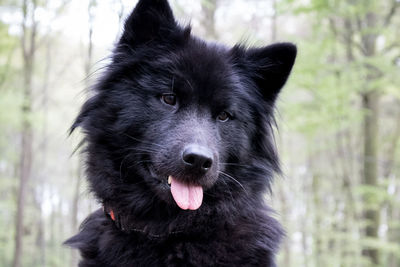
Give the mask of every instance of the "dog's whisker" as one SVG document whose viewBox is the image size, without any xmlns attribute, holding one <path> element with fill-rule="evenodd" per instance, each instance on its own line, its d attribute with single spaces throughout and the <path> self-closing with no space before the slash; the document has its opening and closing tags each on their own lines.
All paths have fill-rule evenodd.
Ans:
<svg viewBox="0 0 400 267">
<path fill-rule="evenodd" d="M 134 163 L 127 167 L 127 169 L 132 169 L 130 168 L 137 167 L 139 164 L 144 163 L 162 163 L 157 161 L 144 160 L 142 161 L 135 161 Z"/>
<path fill-rule="evenodd" d="M 236 179 L 230 175 L 222 171 L 219 171 L 217 172 L 232 180 L 238 184 L 245 192 L 247 195 L 247 191 L 241 183 Z"/>
<path fill-rule="evenodd" d="M 146 152 L 150 153 L 157 152 L 156 150 L 144 149 L 138 148 L 136 149 L 132 149 L 132 151 L 139 151 Z"/>
<path fill-rule="evenodd" d="M 153 145 L 157 146 L 161 148 L 163 148 L 165 147 L 160 144 L 154 143 L 155 142 L 150 142 L 143 140 L 140 139 L 132 136 L 126 133 L 123 133 L 123 135 L 127 136 L 129 138 L 142 143 L 146 144 Z"/>
<path fill-rule="evenodd" d="M 217 163 L 220 165 L 236 166 L 243 167 L 250 167 L 250 165 L 243 164 L 231 163 Z"/>
<path fill-rule="evenodd" d="M 131 153 L 129 154 L 133 156 L 134 155 L 140 155 L 138 156 L 142 155 L 146 155 L 144 156 L 148 155 L 148 152 L 144 153 L 146 152 L 139 152 L 135 153 Z"/>
<path fill-rule="evenodd" d="M 140 151 L 153 152 L 157 152 L 158 150 L 151 147 L 139 147 L 137 148 L 126 148 L 123 150 L 128 151 Z"/>
</svg>

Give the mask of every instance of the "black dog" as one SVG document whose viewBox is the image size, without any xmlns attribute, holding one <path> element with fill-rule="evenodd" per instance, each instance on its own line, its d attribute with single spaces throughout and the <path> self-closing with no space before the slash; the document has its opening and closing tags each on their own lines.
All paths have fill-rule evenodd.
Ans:
<svg viewBox="0 0 400 267">
<path fill-rule="evenodd" d="M 79 266 L 275 266 L 275 257 L 283 232 L 279 223 L 269 216 L 271 212 L 262 198 L 269 188 L 274 173 L 279 171 L 279 164 L 272 137 L 274 103 L 290 72 L 296 56 L 296 48 L 293 44 L 281 43 L 259 48 L 247 48 L 241 45 L 231 48 L 205 42 L 191 35 L 190 28 L 177 25 L 167 0 L 141 0 L 125 23 L 125 29 L 106 71 L 95 87 L 95 95 L 85 103 L 71 130 L 81 125 L 85 133 L 87 175 L 91 189 L 103 205 L 104 209 L 91 214 L 82 225 L 80 233 L 65 243 L 80 250 L 82 258 Z"/>
</svg>

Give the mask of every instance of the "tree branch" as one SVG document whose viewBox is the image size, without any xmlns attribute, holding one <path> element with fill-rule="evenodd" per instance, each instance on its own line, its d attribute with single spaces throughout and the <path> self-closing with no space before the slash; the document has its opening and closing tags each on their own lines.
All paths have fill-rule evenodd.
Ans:
<svg viewBox="0 0 400 267">
<path fill-rule="evenodd" d="M 385 27 L 389 25 L 396 12 L 398 7 L 400 6 L 400 2 L 396 0 L 394 0 L 392 3 L 392 5 L 388 13 L 385 17 L 383 25 Z"/>
</svg>

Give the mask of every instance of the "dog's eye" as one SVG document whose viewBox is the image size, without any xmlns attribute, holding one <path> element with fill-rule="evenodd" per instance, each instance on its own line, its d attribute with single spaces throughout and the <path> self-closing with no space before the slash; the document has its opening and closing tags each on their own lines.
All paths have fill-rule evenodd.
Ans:
<svg viewBox="0 0 400 267">
<path fill-rule="evenodd" d="M 220 113 L 217 118 L 221 121 L 224 122 L 228 121 L 230 118 L 230 114 L 228 112 L 224 111 Z"/>
<path fill-rule="evenodd" d="M 172 105 L 172 106 L 176 104 L 176 95 L 174 94 L 163 94 L 161 97 L 162 100 L 165 104 Z"/>
</svg>

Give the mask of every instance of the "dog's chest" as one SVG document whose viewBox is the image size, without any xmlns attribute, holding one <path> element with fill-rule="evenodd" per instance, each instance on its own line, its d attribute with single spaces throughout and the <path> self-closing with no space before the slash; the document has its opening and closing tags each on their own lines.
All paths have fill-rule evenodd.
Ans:
<svg viewBox="0 0 400 267">
<path fill-rule="evenodd" d="M 239 247 L 238 240 L 234 242 L 228 238 L 229 236 L 224 237 L 216 235 L 212 238 L 208 239 L 196 237 L 176 238 L 171 238 L 163 241 L 151 240 L 148 241 L 138 240 L 132 247 L 124 260 L 138 263 L 130 266 L 236 266 L 244 263 L 248 264 L 251 254 L 249 251 L 250 245 Z M 253 260 L 258 257 L 253 256 Z"/>
<path fill-rule="evenodd" d="M 120 235 L 114 241 L 107 244 L 107 248 L 99 255 L 103 256 L 109 254 L 105 260 L 107 261 L 107 266 L 207 266 L 272 266 L 270 263 L 272 254 L 268 251 L 256 240 L 251 236 L 238 236 L 235 232 L 224 231 L 205 236 L 200 234 L 197 236 L 193 235 L 187 236 L 175 236 L 165 239 L 147 238 L 136 234 L 122 239 Z"/>
</svg>

